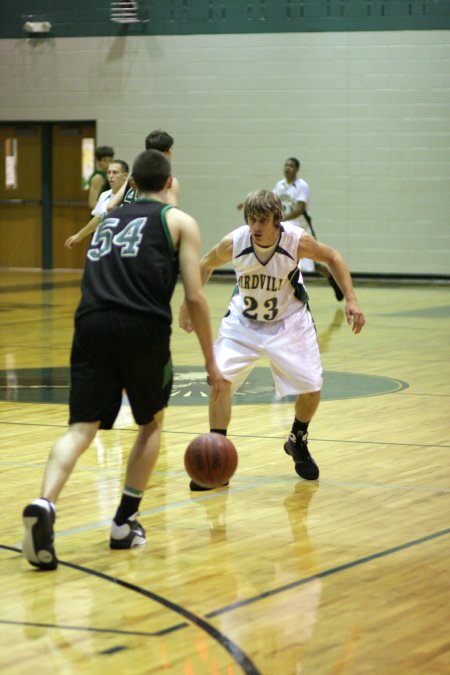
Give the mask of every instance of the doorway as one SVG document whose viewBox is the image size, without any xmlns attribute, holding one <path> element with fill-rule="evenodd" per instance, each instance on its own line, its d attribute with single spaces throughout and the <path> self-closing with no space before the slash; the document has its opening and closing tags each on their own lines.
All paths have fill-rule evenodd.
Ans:
<svg viewBox="0 0 450 675">
<path fill-rule="evenodd" d="M 84 265 L 89 238 L 70 251 L 64 247 L 65 239 L 87 223 L 91 216 L 87 203 L 88 193 L 83 182 L 83 167 L 82 154 L 83 139 L 96 139 L 96 122 L 17 122 L 0 124 L 0 267 L 59 269 L 82 269 Z"/>
</svg>

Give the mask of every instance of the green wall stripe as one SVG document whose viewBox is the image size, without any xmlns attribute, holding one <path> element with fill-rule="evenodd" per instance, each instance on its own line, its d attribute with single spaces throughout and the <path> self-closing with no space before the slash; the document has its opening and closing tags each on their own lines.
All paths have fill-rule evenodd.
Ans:
<svg viewBox="0 0 450 675">
<path fill-rule="evenodd" d="M 79 0 L 75 3 L 63 3 L 59 0 L 18 0 L 0 3 L 0 39 L 27 37 L 23 27 L 25 21 L 47 21 L 52 24 L 51 37 L 81 37 L 131 35 L 165 35 L 312 32 L 420 30 L 450 29 L 450 0 L 139 0 L 137 14 L 142 23 L 120 24 L 111 21 L 111 3 L 107 0 L 98 0 L 95 4 L 90 0 Z"/>
</svg>

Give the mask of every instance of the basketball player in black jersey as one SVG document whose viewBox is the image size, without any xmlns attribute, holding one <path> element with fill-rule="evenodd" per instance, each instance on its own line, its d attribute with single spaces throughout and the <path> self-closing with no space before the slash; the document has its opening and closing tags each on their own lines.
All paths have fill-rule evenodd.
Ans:
<svg viewBox="0 0 450 675">
<path fill-rule="evenodd" d="M 140 201 L 117 208 L 97 229 L 91 243 L 81 287 L 82 297 L 75 315 L 75 328 L 71 357 L 70 419 L 67 431 L 53 446 L 46 465 L 40 498 L 27 505 L 23 512 L 24 529 L 23 554 L 31 564 L 45 570 L 56 569 L 57 561 L 53 541 L 53 526 L 55 518 L 55 503 L 81 454 L 89 447 L 99 429 L 110 429 L 120 409 L 122 390 L 126 389 L 133 415 L 139 429 L 128 459 L 124 490 L 111 527 L 110 548 L 127 549 L 146 542 L 144 529 L 137 520 L 139 506 L 159 453 L 162 413 L 168 403 L 172 384 L 172 367 L 170 350 L 171 316 L 170 302 L 179 270 L 184 287 L 186 303 L 205 359 L 205 367 L 211 387 L 211 396 L 216 399 L 225 384 L 215 362 L 209 311 L 202 289 L 199 261 L 200 237 L 198 225 L 192 217 L 165 202 L 172 183 L 169 159 L 160 151 L 150 150 L 138 155 L 133 167 L 133 175 L 140 194 Z"/>
<path fill-rule="evenodd" d="M 145 140 L 145 150 L 158 150 L 167 156 L 170 161 L 172 160 L 174 139 L 171 135 L 164 131 L 158 129 L 153 131 L 148 134 Z M 127 183 L 123 186 L 111 200 L 108 206 L 108 211 L 123 203 L 131 203 L 137 200 L 138 194 L 136 187 L 131 176 Z M 178 206 L 180 188 L 179 183 L 176 177 L 172 176 L 172 183 L 167 192 L 166 199 L 168 203 L 174 206 Z"/>
<path fill-rule="evenodd" d="M 88 179 L 88 186 L 89 190 L 88 197 L 88 205 L 90 210 L 94 209 L 99 197 L 102 192 L 110 189 L 107 173 L 108 166 L 114 157 L 114 149 L 109 146 L 102 146 L 95 149 L 96 166 L 94 171 Z"/>
<path fill-rule="evenodd" d="M 83 239 L 93 233 L 105 216 L 116 207 L 124 203 L 131 203 L 137 200 L 137 191 L 131 176 L 112 194 L 108 204 L 106 213 L 91 218 L 87 225 L 66 240 L 65 245 L 68 248 L 72 248 Z M 171 161 L 174 140 L 172 136 L 165 131 L 155 130 L 148 134 L 145 141 L 146 150 L 153 149 L 163 152 Z M 174 206 L 178 206 L 180 188 L 178 180 L 172 175 L 172 183 L 166 194 L 166 202 Z"/>
</svg>

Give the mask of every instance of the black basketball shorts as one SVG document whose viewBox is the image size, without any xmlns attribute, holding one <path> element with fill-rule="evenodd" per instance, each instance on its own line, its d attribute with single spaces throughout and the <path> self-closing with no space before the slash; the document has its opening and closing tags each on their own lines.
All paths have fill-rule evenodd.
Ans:
<svg viewBox="0 0 450 675">
<path fill-rule="evenodd" d="M 100 429 L 111 429 L 120 409 L 123 390 L 126 390 L 135 422 L 139 425 L 148 424 L 157 412 L 167 406 L 171 391 L 173 376 L 170 349 L 170 326 L 145 315 L 141 315 L 114 310 L 105 310 L 90 313 L 76 319 L 71 355 L 70 423 L 100 421 Z"/>
</svg>

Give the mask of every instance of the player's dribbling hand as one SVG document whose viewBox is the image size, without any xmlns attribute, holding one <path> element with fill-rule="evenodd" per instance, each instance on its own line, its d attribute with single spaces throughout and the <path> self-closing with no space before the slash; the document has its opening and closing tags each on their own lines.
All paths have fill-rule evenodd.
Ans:
<svg viewBox="0 0 450 675">
<path fill-rule="evenodd" d="M 207 374 L 207 382 L 211 388 L 210 397 L 213 401 L 218 399 L 220 395 L 224 390 L 226 382 L 221 373 L 215 364 L 210 367 L 206 366 Z"/>
<path fill-rule="evenodd" d="M 356 334 L 360 333 L 365 323 L 365 318 L 363 313 L 355 301 L 350 301 L 346 303 L 345 311 L 347 322 L 351 327 L 353 332 Z"/>
</svg>

